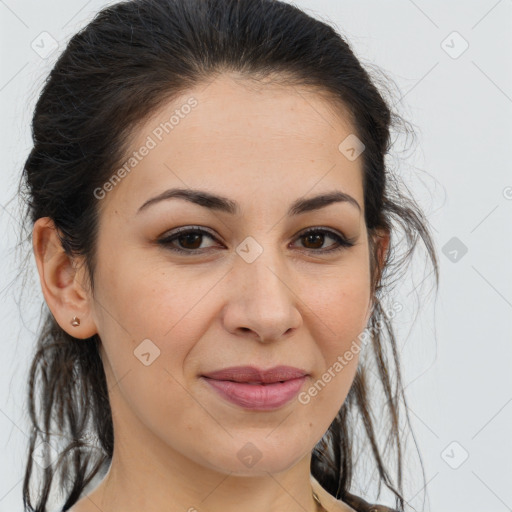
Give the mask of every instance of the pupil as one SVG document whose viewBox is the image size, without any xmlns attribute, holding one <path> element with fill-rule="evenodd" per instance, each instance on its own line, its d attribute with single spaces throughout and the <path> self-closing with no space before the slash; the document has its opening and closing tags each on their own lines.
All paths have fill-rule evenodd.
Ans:
<svg viewBox="0 0 512 512">
<path fill-rule="evenodd" d="M 183 235 L 180 239 L 180 244 L 183 239 L 187 240 L 184 245 L 188 248 L 191 249 L 195 249 L 199 247 L 200 243 L 198 244 L 194 244 L 196 245 L 192 247 L 188 247 L 187 244 L 190 242 L 194 245 L 193 240 L 195 236 L 196 241 L 201 238 L 201 235 L 199 234 L 190 233 L 190 234 Z"/>
<path fill-rule="evenodd" d="M 320 247 L 323 245 L 323 235 L 319 234 L 309 234 L 311 235 L 306 235 L 306 239 L 309 241 L 311 239 L 317 239 L 317 241 L 321 241 L 320 242 L 319 246 L 317 243 L 316 246 L 314 241 L 313 240 L 313 244 L 315 248 Z"/>
</svg>

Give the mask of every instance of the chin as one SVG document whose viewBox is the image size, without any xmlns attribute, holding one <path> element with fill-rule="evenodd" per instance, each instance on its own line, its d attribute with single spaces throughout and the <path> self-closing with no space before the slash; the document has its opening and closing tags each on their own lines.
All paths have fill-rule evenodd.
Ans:
<svg viewBox="0 0 512 512">
<path fill-rule="evenodd" d="M 222 473 L 251 477 L 268 475 L 268 473 L 279 473 L 288 470 L 300 461 L 309 452 L 304 452 L 304 442 L 297 447 L 291 446 L 285 450 L 281 445 L 280 450 L 268 443 L 264 446 L 262 440 L 257 440 L 251 441 L 249 437 L 244 443 L 234 443 L 221 453 L 215 454 L 211 454 L 205 462 L 209 466 L 213 469 Z M 241 444 L 241 448 L 234 450 L 234 444 Z"/>
</svg>

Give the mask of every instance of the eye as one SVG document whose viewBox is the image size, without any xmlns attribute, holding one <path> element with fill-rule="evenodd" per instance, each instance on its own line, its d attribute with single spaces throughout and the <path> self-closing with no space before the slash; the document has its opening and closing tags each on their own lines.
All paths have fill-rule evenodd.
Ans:
<svg viewBox="0 0 512 512">
<path fill-rule="evenodd" d="M 345 238 L 344 236 L 333 231 L 322 228 L 314 228 L 302 233 L 299 237 L 300 240 L 305 240 L 307 250 L 313 250 L 313 252 L 318 252 L 323 254 L 341 250 L 350 247 L 354 246 L 354 240 Z M 336 243 L 331 244 L 330 248 L 326 249 L 314 250 L 323 246 L 326 238 L 332 238 Z"/>
<path fill-rule="evenodd" d="M 159 239 L 158 244 L 162 245 L 171 250 L 179 253 L 192 254 L 200 248 L 202 238 L 205 236 L 213 240 L 216 240 L 210 233 L 203 229 L 195 227 L 185 227 L 183 228 L 179 228 L 169 235 Z M 175 242 L 180 242 L 178 243 L 186 248 L 183 248 L 173 245 Z"/>
<path fill-rule="evenodd" d="M 216 238 L 206 230 L 196 227 L 184 227 L 178 229 L 163 237 L 157 240 L 157 243 L 175 252 L 192 255 L 200 253 L 202 238 L 206 237 L 216 241 Z M 340 234 L 324 228 L 314 228 L 300 234 L 298 240 L 305 240 L 305 250 L 323 254 L 341 250 L 350 247 L 354 246 L 354 240 L 346 238 Z M 336 242 L 327 249 L 320 248 L 324 245 L 325 240 L 330 238 Z"/>
</svg>

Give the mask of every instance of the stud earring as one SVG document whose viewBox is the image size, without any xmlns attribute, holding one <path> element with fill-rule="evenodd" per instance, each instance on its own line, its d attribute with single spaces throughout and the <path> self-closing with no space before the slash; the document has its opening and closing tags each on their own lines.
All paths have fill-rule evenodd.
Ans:
<svg viewBox="0 0 512 512">
<path fill-rule="evenodd" d="M 70 322 L 72 326 L 76 327 L 80 325 L 80 319 L 78 317 L 74 316 Z"/>
</svg>

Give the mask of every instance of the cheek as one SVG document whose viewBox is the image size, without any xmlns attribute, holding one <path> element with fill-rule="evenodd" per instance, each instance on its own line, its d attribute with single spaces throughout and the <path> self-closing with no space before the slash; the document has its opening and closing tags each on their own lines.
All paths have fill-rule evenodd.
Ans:
<svg viewBox="0 0 512 512">
<path fill-rule="evenodd" d="M 118 240 L 107 244 L 104 239 L 99 252 L 95 278 L 96 313 L 98 330 L 102 343 L 108 368 L 113 382 L 124 381 L 125 398 L 140 404 L 146 403 L 149 411 L 158 409 L 169 396 L 179 397 L 179 382 L 183 382 L 182 373 L 183 363 L 194 342 L 200 335 L 201 325 L 188 319 L 195 314 L 194 307 L 207 292 L 207 283 L 199 281 L 192 286 L 186 272 L 177 271 L 172 272 L 160 262 L 149 261 L 140 251 L 129 250 Z M 116 252 L 111 247 L 117 247 Z"/>
<path fill-rule="evenodd" d="M 132 425 L 143 424 L 166 439 L 180 439 L 190 435 L 191 425 L 204 425 L 204 411 L 195 405 L 186 391 L 187 384 L 183 371 L 188 354 L 202 335 L 207 324 L 201 299 L 205 297 L 212 286 L 211 280 L 199 279 L 193 280 L 185 270 L 172 272 L 157 264 L 141 264 L 141 258 L 136 266 L 127 258 L 117 258 L 115 265 L 107 259 L 103 268 L 98 265 L 97 272 L 100 331 L 107 375 L 110 381 L 112 410 L 121 418 Z M 181 414 L 184 409 L 188 411 L 186 415 Z"/>
<path fill-rule="evenodd" d="M 104 256 L 102 265 L 98 265 L 97 273 L 98 291 L 98 301 L 101 305 L 100 310 L 100 323 L 104 329 L 111 327 L 124 338 L 129 338 L 135 343 L 147 338 L 154 340 L 158 344 L 168 337 L 183 339 L 194 336 L 189 331 L 194 325 L 200 328 L 197 313 L 197 307 L 209 292 L 218 279 L 216 275 L 199 275 L 190 268 L 176 266 L 172 268 L 168 262 L 162 262 L 162 257 L 157 261 L 147 259 L 142 251 L 125 251 L 123 256 L 115 259 Z M 192 323 L 188 320 L 192 317 L 196 320 Z"/>
<path fill-rule="evenodd" d="M 353 265 L 348 264 L 324 274 L 314 281 L 314 286 L 309 285 L 309 292 L 304 288 L 303 295 L 310 311 L 309 315 L 316 316 L 316 321 L 311 319 L 310 324 L 315 326 L 320 330 L 314 337 L 322 351 L 330 359 L 334 353 L 338 354 L 348 344 L 359 335 L 366 326 L 370 304 L 370 279 L 369 268 L 364 264 L 366 260 L 362 258 L 357 264 Z M 309 283 L 304 282 L 304 287 Z"/>
<path fill-rule="evenodd" d="M 331 331 L 331 336 L 327 338 L 331 347 L 342 349 L 347 344 L 357 337 L 366 325 L 370 302 L 370 292 L 368 287 L 364 285 L 354 277 L 352 283 L 348 280 L 341 285 L 338 290 L 332 290 L 331 296 L 332 298 L 329 305 L 329 324 Z"/>
<path fill-rule="evenodd" d="M 370 303 L 369 270 L 365 265 L 348 266 L 315 282 L 315 293 L 308 293 L 308 314 L 307 325 L 315 327 L 311 335 L 315 340 L 321 360 L 321 370 L 314 378 L 305 401 L 309 399 L 325 412 L 325 417 L 334 417 L 346 398 L 356 372 L 361 348 L 361 334 L 366 328 Z"/>
</svg>

